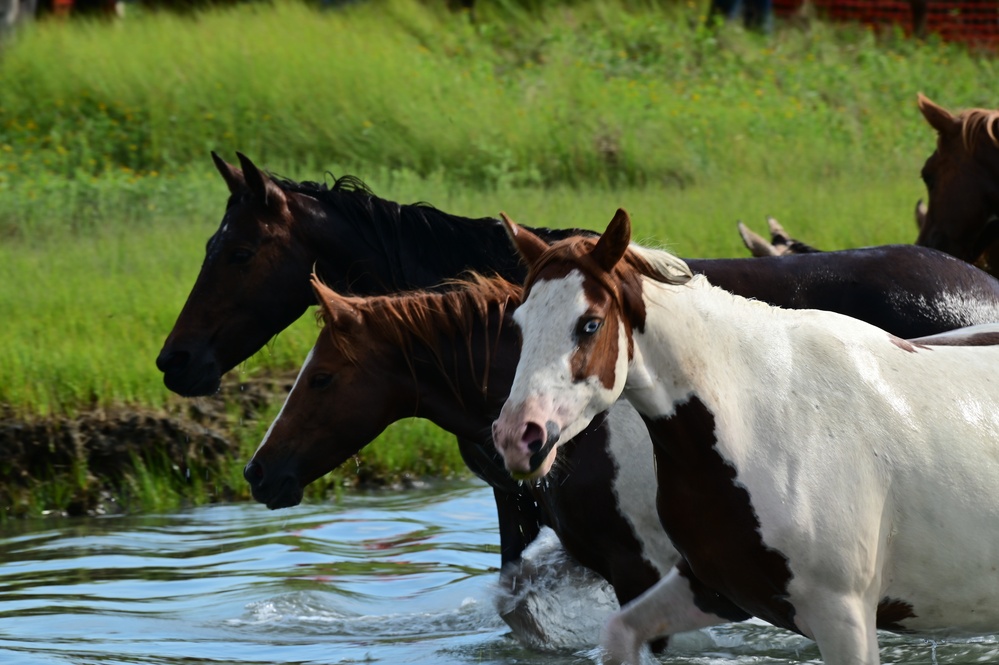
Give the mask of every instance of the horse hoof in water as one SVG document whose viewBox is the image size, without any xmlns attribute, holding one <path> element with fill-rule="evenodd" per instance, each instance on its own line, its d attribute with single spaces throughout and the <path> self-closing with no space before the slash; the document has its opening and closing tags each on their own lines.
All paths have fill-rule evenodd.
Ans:
<svg viewBox="0 0 999 665">
<path fill-rule="evenodd" d="M 498 612 L 511 629 L 514 637 L 525 646 L 544 651 L 572 651 L 593 648 L 608 616 L 619 608 L 613 589 L 606 581 L 568 557 L 554 531 L 544 526 L 536 539 L 524 551 L 519 562 L 507 565 L 501 573 L 495 601 Z"/>
</svg>

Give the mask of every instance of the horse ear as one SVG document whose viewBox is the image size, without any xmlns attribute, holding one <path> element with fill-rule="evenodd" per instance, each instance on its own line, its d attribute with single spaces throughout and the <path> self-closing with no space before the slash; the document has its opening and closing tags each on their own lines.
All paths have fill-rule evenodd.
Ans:
<svg viewBox="0 0 999 665">
<path fill-rule="evenodd" d="M 265 206 L 275 210 L 281 209 L 287 206 L 287 200 L 283 191 L 273 181 L 270 177 L 259 169 L 251 160 L 241 153 L 237 152 L 246 184 L 250 191 Z"/>
<path fill-rule="evenodd" d="M 917 104 L 922 114 L 927 121 L 938 133 L 943 134 L 955 131 L 960 128 L 960 121 L 948 111 L 935 103 L 921 93 L 917 93 Z"/>
<path fill-rule="evenodd" d="M 242 191 L 246 188 L 245 180 L 241 171 L 221 158 L 216 152 L 212 151 L 211 155 L 216 168 L 225 181 L 231 194 L 235 194 Z"/>
<path fill-rule="evenodd" d="M 774 256 L 778 254 L 776 248 L 764 238 L 750 229 L 740 220 L 737 223 L 737 228 L 744 245 L 750 252 L 753 257 L 761 257 Z"/>
<path fill-rule="evenodd" d="M 518 252 L 528 265 L 534 265 L 540 257 L 549 247 L 547 243 L 532 232 L 517 224 L 503 212 L 499 212 L 508 236 Z"/>
<path fill-rule="evenodd" d="M 625 210 L 619 208 L 605 231 L 597 242 L 590 255 L 598 265 L 607 272 L 611 271 L 624 255 L 630 243 L 631 231 L 630 217 Z"/>
<path fill-rule="evenodd" d="M 350 299 L 339 294 L 324 284 L 314 272 L 309 279 L 314 293 L 323 311 L 323 317 L 327 325 L 331 327 L 335 326 L 340 332 L 348 325 L 361 322 L 360 312 L 350 305 Z"/>
</svg>

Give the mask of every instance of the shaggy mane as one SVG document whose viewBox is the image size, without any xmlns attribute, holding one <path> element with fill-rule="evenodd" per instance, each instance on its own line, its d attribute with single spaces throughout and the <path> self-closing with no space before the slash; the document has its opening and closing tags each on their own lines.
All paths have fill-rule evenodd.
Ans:
<svg viewBox="0 0 999 665">
<path fill-rule="evenodd" d="M 996 123 L 999 119 L 999 110 L 977 109 L 969 109 L 959 113 L 957 117 L 961 124 L 962 140 L 966 150 L 972 152 L 981 140 L 983 131 L 993 145 L 999 147 L 999 138 L 997 138 Z"/>
<path fill-rule="evenodd" d="M 464 348 L 468 355 L 469 364 L 473 366 L 474 351 L 471 345 L 471 334 L 476 324 L 488 325 L 490 313 L 494 313 L 501 319 L 521 302 L 523 289 L 499 277 L 486 277 L 472 272 L 466 277 L 448 281 L 449 290 L 443 292 L 415 291 L 398 294 L 363 298 L 349 297 L 332 305 L 334 309 L 349 306 L 364 318 L 364 337 L 341 334 L 330 334 L 335 350 L 355 365 L 360 361 L 355 347 L 362 346 L 367 337 L 376 338 L 401 349 L 415 377 L 415 370 L 411 359 L 417 344 L 430 351 L 439 367 L 444 370 L 447 366 L 440 341 L 443 336 L 456 342 L 454 349 Z M 489 355 L 496 341 L 491 339 L 486 348 L 486 363 L 480 380 L 481 388 L 485 394 L 488 381 Z M 317 318 L 329 326 L 324 308 L 319 308 Z"/>
<path fill-rule="evenodd" d="M 614 269 L 613 274 L 616 279 L 625 279 L 630 271 L 662 283 L 679 284 L 687 282 L 694 274 L 683 260 L 668 252 L 645 247 L 632 243 L 622 259 Z M 526 284 L 528 291 L 542 269 L 553 263 L 574 263 L 582 270 L 597 279 L 613 294 L 618 291 L 608 280 L 609 275 L 594 262 L 590 254 L 600 237 L 572 237 L 553 244 L 531 268 Z"/>
</svg>

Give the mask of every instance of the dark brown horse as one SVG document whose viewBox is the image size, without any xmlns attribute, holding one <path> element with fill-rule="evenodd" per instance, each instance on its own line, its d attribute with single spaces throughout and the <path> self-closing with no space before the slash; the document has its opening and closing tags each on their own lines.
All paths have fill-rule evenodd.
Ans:
<svg viewBox="0 0 999 665">
<path fill-rule="evenodd" d="M 308 277 L 313 268 L 324 282 L 340 292 L 373 295 L 435 286 L 468 270 L 498 274 L 517 283 L 526 275 L 498 219 L 464 219 L 424 205 L 402 205 L 373 196 L 356 178 L 340 178 L 332 187 L 272 178 L 241 155 L 241 170 L 213 156 L 230 193 L 223 221 L 208 242 L 200 274 L 157 360 L 168 388 L 185 395 L 211 394 L 218 388 L 221 375 L 249 357 L 315 303 Z M 690 267 L 729 291 L 787 307 L 829 309 L 864 319 L 903 337 L 915 337 L 999 319 L 999 283 L 975 269 L 936 251 L 909 246 L 890 247 L 767 259 L 737 259 L 689 260 Z M 492 486 L 496 494 L 503 562 L 514 561 L 544 521 L 529 493 L 510 479 L 492 445 L 483 448 L 478 440 L 459 440 L 459 447 L 469 468 Z M 534 230 L 547 240 L 581 232 Z"/>
<path fill-rule="evenodd" d="M 927 121 L 937 132 L 937 148 L 923 166 L 922 175 L 929 194 L 928 205 L 923 216 L 916 214 L 920 227 L 916 244 L 937 249 L 979 266 L 994 275 L 999 273 L 999 160 L 999 110 L 970 109 L 954 114 L 920 94 L 918 100 L 920 110 Z"/>
</svg>

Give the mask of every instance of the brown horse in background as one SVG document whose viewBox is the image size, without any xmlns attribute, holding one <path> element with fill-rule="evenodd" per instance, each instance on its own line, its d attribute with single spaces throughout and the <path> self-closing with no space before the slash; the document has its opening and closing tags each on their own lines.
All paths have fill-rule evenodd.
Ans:
<svg viewBox="0 0 999 665">
<path fill-rule="evenodd" d="M 994 275 L 999 275 L 999 162 L 999 138 L 996 127 L 999 111 L 974 108 L 954 114 L 920 94 L 918 100 L 920 111 L 937 133 L 937 148 L 923 166 L 921 174 L 930 196 L 924 215 L 917 210 L 919 233 L 916 244 L 941 250 L 973 264 Z"/>
<path fill-rule="evenodd" d="M 937 147 L 924 164 L 921 174 L 928 191 L 928 205 L 919 200 L 915 210 L 916 223 L 919 231 L 915 244 L 939 250 L 972 264 L 999 278 L 999 130 L 997 126 L 999 111 L 974 108 L 954 114 L 935 103 L 920 92 L 917 105 L 925 119 L 938 133 Z M 781 256 L 822 251 L 793 238 L 774 218 L 768 218 L 770 241 L 748 229 L 740 220 L 737 226 L 744 243 L 754 256 Z"/>
</svg>

